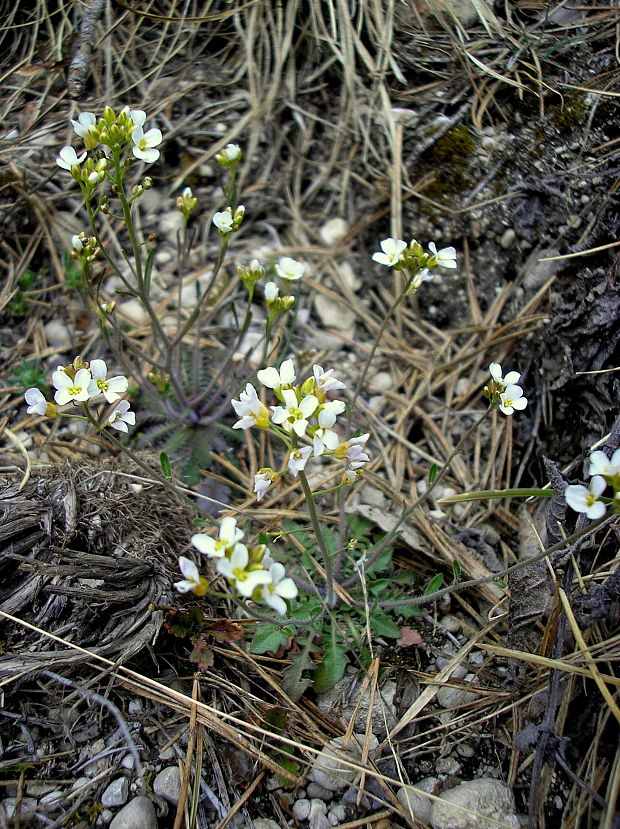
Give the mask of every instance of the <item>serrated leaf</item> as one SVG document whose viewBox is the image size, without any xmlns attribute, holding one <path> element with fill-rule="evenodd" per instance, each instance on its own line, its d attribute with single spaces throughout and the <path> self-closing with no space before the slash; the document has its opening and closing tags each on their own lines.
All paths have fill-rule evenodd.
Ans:
<svg viewBox="0 0 620 829">
<path fill-rule="evenodd" d="M 164 616 L 164 626 L 167 631 L 173 635 L 181 638 L 192 635 L 195 636 L 199 635 L 202 629 L 203 614 L 198 607 L 193 607 L 187 610 L 176 610 L 167 611 Z"/>
<path fill-rule="evenodd" d="M 203 631 L 214 638 L 218 642 L 230 643 L 241 639 L 245 636 L 244 626 L 227 618 L 205 620 L 203 624 Z"/>
<path fill-rule="evenodd" d="M 368 583 L 368 588 L 370 593 L 375 596 L 386 590 L 390 584 L 390 581 L 387 579 L 379 579 Z"/>
<path fill-rule="evenodd" d="M 250 652 L 256 654 L 261 654 L 272 651 L 276 652 L 281 646 L 286 645 L 294 629 L 288 627 L 282 628 L 270 623 L 258 624 L 250 645 Z"/>
<path fill-rule="evenodd" d="M 400 636 L 400 630 L 392 618 L 382 611 L 378 610 L 372 610 L 370 616 L 370 627 L 373 632 L 380 636 L 388 638 L 394 638 L 398 639 Z"/>
<path fill-rule="evenodd" d="M 204 673 L 214 665 L 214 656 L 212 648 L 206 643 L 205 639 L 201 638 L 194 639 L 194 647 L 189 656 L 190 661 L 195 663 L 200 671 Z"/>
<path fill-rule="evenodd" d="M 311 684 L 311 678 L 303 676 L 304 672 L 310 672 L 315 667 L 306 649 L 296 655 L 289 666 L 286 670 L 282 682 L 282 687 L 285 692 L 294 702 L 298 701 L 306 690 Z"/>
</svg>

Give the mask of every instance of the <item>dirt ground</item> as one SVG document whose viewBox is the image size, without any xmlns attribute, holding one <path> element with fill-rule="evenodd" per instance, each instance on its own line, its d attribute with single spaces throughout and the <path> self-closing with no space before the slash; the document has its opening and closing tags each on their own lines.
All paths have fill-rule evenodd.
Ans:
<svg viewBox="0 0 620 829">
<path fill-rule="evenodd" d="M 586 526 L 564 503 L 564 486 L 584 482 L 590 449 L 620 447 L 619 67 L 617 4 L 468 0 L 282 0 L 30 1 L 2 3 L 0 121 L 0 358 L 1 362 L 0 557 L 0 826 L 106 826 L 124 805 L 101 800 L 113 780 L 127 779 L 129 801 L 146 794 L 157 809 L 154 827 L 307 826 L 558 827 L 618 827 L 619 517 L 567 546 L 562 540 Z M 270 449 L 234 436 L 229 402 L 259 366 L 251 350 L 264 316 L 259 291 L 247 339 L 211 398 L 208 425 L 174 422 L 134 386 L 138 424 L 130 443 L 143 468 L 78 429 L 27 414 L 22 393 L 74 357 L 114 359 L 71 260 L 71 236 L 87 228 L 79 193 L 54 161 L 62 145 L 77 143 L 68 119 L 108 106 L 141 108 L 165 136 L 140 221 L 156 252 L 153 280 L 162 317 L 178 310 L 179 280 L 192 292 L 218 256 L 219 242 L 210 219 L 223 206 L 216 154 L 231 141 L 244 148 L 237 189 L 247 215 L 226 256 L 217 313 L 203 333 L 201 377 L 210 378 L 235 344 L 234 327 L 246 306 L 234 279 L 236 265 L 291 256 L 307 264 L 292 325 L 278 330 L 279 357 L 334 368 L 353 390 L 399 287 L 399 275 L 370 259 L 385 237 L 456 247 L 459 268 L 440 270 L 389 319 L 352 416 L 353 426 L 371 432 L 372 464 L 342 505 L 322 498 L 326 524 L 356 515 L 369 538 L 387 532 L 487 407 L 482 393 L 491 361 L 519 371 L 529 407 L 508 419 L 495 412 L 452 458 L 443 485 L 453 492 L 551 486 L 553 498 L 479 500 L 451 506 L 432 500 L 408 516 L 395 546 L 393 570 L 416 596 L 439 571 L 450 581 L 456 560 L 462 580 L 491 576 L 556 544 L 551 556 L 511 575 L 445 595 L 397 624 L 416 634 L 407 642 L 376 634 L 367 656 L 354 653 L 336 690 L 318 693 L 308 674 L 297 698 L 285 680 L 302 646 L 294 641 L 258 656 L 249 652 L 250 625 L 226 599 L 182 597 L 172 587 L 196 519 L 233 508 L 275 534 L 304 512 L 299 490 L 283 488 L 258 509 L 252 496 L 252 476 Z M 476 823 L 471 803 L 459 817 L 409 812 L 400 788 L 428 779 L 434 797 L 490 777 L 505 784 L 509 804 Z M 327 794 L 312 776 L 316 755 L 351 725 L 369 750 L 352 758 L 365 774 Z M 136 343 L 152 349 L 151 334 L 102 264 L 94 274 Z M 175 201 L 187 185 L 198 199 L 190 254 L 181 267 L 174 253 L 180 229 Z M 143 473 L 157 469 L 162 448 L 174 458 L 180 484 L 221 504 L 177 498 Z M 198 605 L 210 662 L 201 666 L 177 615 Z M 154 780 L 178 762 L 184 784 L 176 795 L 161 794 Z M 123 236 L 102 216 L 115 261 L 122 263 Z M 366 720 L 349 703 L 371 692 L 384 704 L 366 705 Z M 136 164 L 128 175 L 138 183 L 145 167 Z"/>
</svg>

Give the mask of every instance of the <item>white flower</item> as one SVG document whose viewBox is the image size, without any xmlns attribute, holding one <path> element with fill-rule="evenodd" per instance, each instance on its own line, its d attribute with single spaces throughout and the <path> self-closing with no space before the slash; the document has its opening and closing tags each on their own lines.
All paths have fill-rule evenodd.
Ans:
<svg viewBox="0 0 620 829">
<path fill-rule="evenodd" d="M 89 396 L 94 397 L 101 393 L 103 393 L 107 402 L 112 403 L 120 399 L 120 394 L 128 390 L 128 382 L 127 378 L 121 375 L 106 380 L 107 368 L 105 361 L 97 359 L 90 361 L 90 368 L 92 379 L 89 388 Z"/>
<path fill-rule="evenodd" d="M 285 569 L 283 565 L 279 563 L 272 563 L 269 569 L 269 574 L 272 582 L 263 586 L 262 591 L 263 601 L 276 611 L 279 615 L 285 615 L 287 611 L 287 607 L 283 599 L 294 599 L 298 594 L 298 589 L 293 579 L 285 576 Z M 265 559 L 263 559 L 263 564 L 265 563 Z"/>
<path fill-rule="evenodd" d="M 162 143 L 163 137 L 161 131 L 155 128 L 150 129 L 145 134 L 141 125 L 135 127 L 132 133 L 131 138 L 134 144 L 132 149 L 133 155 L 147 163 L 151 163 L 157 160 L 160 154 L 159 150 L 153 149 Z"/>
<path fill-rule="evenodd" d="M 349 468 L 343 473 L 342 478 L 342 482 L 349 485 L 355 483 L 361 475 L 355 469 Z"/>
<path fill-rule="evenodd" d="M 305 265 L 300 262 L 289 257 L 282 257 L 275 266 L 276 272 L 281 278 L 293 281 L 301 279 L 305 272 Z"/>
<path fill-rule="evenodd" d="M 268 388 L 274 389 L 279 389 L 283 387 L 290 387 L 294 382 L 296 378 L 293 361 L 288 359 L 281 364 L 279 371 L 274 367 L 268 367 L 257 372 L 257 378 L 261 384 Z"/>
<path fill-rule="evenodd" d="M 337 447 L 339 443 L 339 438 L 336 432 L 325 428 L 318 428 L 313 435 L 313 444 L 314 456 L 317 457 L 321 455 L 326 449 L 329 451 L 334 451 Z"/>
<path fill-rule="evenodd" d="M 614 476 L 620 473 L 620 449 L 617 449 L 613 454 L 610 460 L 604 452 L 599 450 L 594 452 L 590 455 L 590 464 L 588 472 L 589 475 Z"/>
<path fill-rule="evenodd" d="M 244 390 L 240 393 L 240 400 L 231 399 L 231 403 L 236 413 L 241 419 L 234 424 L 232 428 L 237 429 L 248 429 L 255 425 L 264 429 L 268 428 L 269 424 L 269 411 L 265 405 L 258 399 L 257 392 L 249 382 Z"/>
<path fill-rule="evenodd" d="M 40 390 L 36 388 L 29 388 L 25 393 L 25 400 L 28 405 L 27 412 L 29 414 L 33 414 L 35 413 L 45 417 L 47 409 L 47 403 L 46 399 Z"/>
<path fill-rule="evenodd" d="M 508 386 L 517 384 L 521 376 L 519 372 L 513 371 L 508 372 L 504 378 L 502 375 L 502 369 L 500 363 L 491 363 L 489 366 L 489 371 L 494 381 L 505 388 Z"/>
<path fill-rule="evenodd" d="M 279 291 L 278 287 L 275 283 L 270 281 L 265 284 L 264 289 L 264 293 L 265 301 L 269 304 L 273 303 L 277 299 L 279 295 Z"/>
<path fill-rule="evenodd" d="M 197 567 L 194 562 L 183 556 L 179 556 L 179 566 L 182 574 L 185 578 L 178 582 L 174 583 L 174 587 L 181 593 L 193 592 L 197 595 L 205 595 L 208 585 L 206 579 L 200 575 Z"/>
<path fill-rule="evenodd" d="M 370 460 L 369 456 L 364 452 L 364 446 L 369 437 L 369 432 L 357 437 L 351 438 L 347 441 L 339 444 L 334 453 L 334 456 L 339 459 L 345 459 L 349 461 L 351 469 L 356 469 L 362 467 L 366 462 Z"/>
<path fill-rule="evenodd" d="M 64 405 L 72 401 L 83 402 L 89 399 L 89 394 L 88 389 L 91 379 L 91 374 L 88 369 L 82 368 L 76 372 L 74 380 L 72 379 L 63 371 L 58 369 L 52 373 L 52 384 L 57 390 L 55 394 L 55 400 L 58 405 Z"/>
<path fill-rule="evenodd" d="M 132 121 L 136 127 L 143 127 L 146 120 L 146 115 L 145 111 L 139 110 L 129 110 L 129 114 Z"/>
<path fill-rule="evenodd" d="M 221 233 L 229 233 L 233 231 L 233 218 L 232 213 L 228 210 L 220 212 L 216 212 L 213 217 L 213 223 Z"/>
<path fill-rule="evenodd" d="M 288 461 L 288 470 L 296 477 L 300 471 L 303 471 L 312 452 L 312 447 L 306 446 L 301 448 L 291 451 Z"/>
<path fill-rule="evenodd" d="M 279 478 L 279 474 L 269 467 L 260 469 L 254 476 L 254 486 L 253 490 L 256 495 L 256 500 L 260 501 L 271 484 Z"/>
<path fill-rule="evenodd" d="M 434 242 L 430 242 L 428 247 L 437 263 L 439 265 L 446 268 L 457 268 L 456 255 L 456 251 L 454 247 L 448 247 L 437 251 L 436 246 Z"/>
<path fill-rule="evenodd" d="M 315 411 L 319 403 L 318 399 L 313 395 L 305 396 L 302 400 L 298 402 L 296 392 L 292 389 L 283 389 L 281 392 L 285 405 L 284 407 L 276 406 L 271 407 L 273 413 L 272 418 L 273 423 L 280 425 L 287 431 L 294 431 L 297 436 L 301 437 L 305 434 L 308 424 L 308 419 Z"/>
<path fill-rule="evenodd" d="M 238 145 L 230 143 L 226 146 L 222 152 L 222 156 L 223 154 L 227 160 L 232 161 L 239 159 L 241 155 L 241 149 Z"/>
<path fill-rule="evenodd" d="M 397 264 L 403 259 L 403 253 L 407 247 L 406 242 L 392 238 L 388 238 L 380 242 L 381 252 L 374 253 L 372 257 L 373 261 L 386 266 L 391 267 Z"/>
<path fill-rule="evenodd" d="M 595 519 L 602 517 L 606 511 L 606 506 L 603 502 L 599 500 L 599 496 L 605 491 L 607 484 L 604 477 L 597 475 L 591 479 L 589 491 L 585 486 L 579 485 L 571 485 L 567 486 L 564 493 L 566 502 L 575 512 L 585 513 L 588 518 Z"/>
<path fill-rule="evenodd" d="M 321 428 L 330 428 L 335 424 L 337 416 L 345 411 L 346 406 L 344 402 L 339 400 L 333 400 L 322 404 L 318 413 L 318 423 Z"/>
<path fill-rule="evenodd" d="M 84 152 L 78 157 L 74 148 L 70 146 L 65 146 L 60 150 L 59 155 L 56 159 L 57 165 L 63 169 L 71 171 L 73 167 L 78 166 L 83 162 L 87 155 L 86 151 Z"/>
<path fill-rule="evenodd" d="M 76 134 L 81 137 L 86 138 L 96 125 L 96 116 L 90 112 L 83 112 L 78 117 L 78 121 L 71 119 L 71 123 Z"/>
<path fill-rule="evenodd" d="M 83 250 L 84 245 L 82 240 L 78 234 L 72 236 L 72 240 L 71 241 L 73 250 L 79 253 Z"/>
<path fill-rule="evenodd" d="M 245 546 L 237 544 L 243 536 L 243 531 L 236 526 L 237 522 L 234 517 L 224 517 L 220 523 L 219 536 L 218 541 L 202 533 L 194 534 L 191 538 L 192 544 L 203 554 L 213 558 L 223 558 L 226 554 L 227 550 L 231 550 L 239 546 Z"/>
<path fill-rule="evenodd" d="M 109 418 L 109 422 L 112 428 L 128 433 L 128 425 L 135 425 L 136 419 L 135 413 L 130 410 L 130 403 L 125 400 L 120 400 Z"/>
<path fill-rule="evenodd" d="M 313 373 L 315 381 L 315 390 L 321 393 L 325 393 L 346 388 L 345 384 L 337 379 L 334 375 L 334 369 L 329 369 L 326 373 L 321 365 L 315 364 L 313 367 Z"/>
<path fill-rule="evenodd" d="M 247 570 L 249 559 L 248 549 L 244 545 L 238 544 L 229 558 L 221 558 L 217 561 L 216 568 L 218 572 L 225 576 L 228 580 L 233 581 L 237 590 L 242 596 L 249 598 L 257 587 L 267 584 L 272 580 L 268 571 L 260 569 L 256 570 Z"/>
<path fill-rule="evenodd" d="M 523 395 L 523 391 L 519 385 L 508 385 L 500 396 L 501 401 L 499 407 L 500 411 L 506 415 L 512 415 L 515 410 L 523 410 L 527 405 L 527 399 Z"/>
</svg>

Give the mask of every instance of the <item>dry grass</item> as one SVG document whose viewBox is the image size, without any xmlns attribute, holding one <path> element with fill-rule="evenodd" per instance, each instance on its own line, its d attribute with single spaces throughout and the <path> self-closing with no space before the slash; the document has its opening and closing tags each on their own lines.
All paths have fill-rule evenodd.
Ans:
<svg viewBox="0 0 620 829">
<path fill-rule="evenodd" d="M 92 72 L 84 101 L 71 102 L 65 89 L 64 68 L 85 7 L 75 2 L 7 4 L 1 41 L 0 164 L 1 269 L 6 276 L 0 295 L 0 310 L 7 314 L 24 271 L 31 268 L 39 277 L 30 315 L 14 330 L 3 328 L 3 375 L 33 357 L 44 361 L 59 351 L 47 343 L 44 324 L 66 300 L 64 250 L 79 219 L 80 203 L 59 178 L 54 161 L 58 146 L 72 141 L 67 119 L 83 109 L 100 111 L 105 105 L 143 107 L 164 131 L 166 165 L 157 168 L 157 186 L 170 196 L 187 182 L 200 189 L 209 206 L 195 244 L 209 253 L 207 213 L 217 207 L 216 188 L 203 169 L 229 141 L 243 143 L 246 161 L 240 183 L 243 202 L 254 206 L 283 251 L 313 264 L 307 287 L 356 314 L 356 338 L 343 344 L 363 363 L 394 296 L 387 281 L 362 295 L 341 280 L 338 264 L 344 257 L 367 263 L 370 245 L 386 235 L 409 238 L 411 225 L 429 208 L 438 227 L 484 206 L 474 184 L 458 204 L 445 205 L 428 195 L 435 175 L 418 169 L 424 154 L 455 126 L 499 124 L 516 100 L 542 115 L 549 104 L 584 88 L 612 98 L 613 71 L 605 68 L 587 82 L 556 71 L 563 53 L 584 37 L 606 54 L 618 48 L 615 10 L 579 8 L 571 19 L 554 19 L 537 8 L 508 8 L 501 20 L 485 3 L 472 1 L 473 15 L 467 24 L 430 0 L 414 4 L 385 0 L 304 2 L 120 2 L 106 4 L 95 32 Z M 619 563 L 609 555 L 617 526 L 581 559 L 575 550 L 573 576 L 553 595 L 557 606 L 534 623 L 538 648 L 509 647 L 510 618 L 500 588 L 491 582 L 453 597 L 465 631 L 457 652 L 438 673 L 433 662 L 407 668 L 404 682 L 419 684 L 419 696 L 400 713 L 383 746 L 396 771 L 385 775 L 371 759 L 358 767 L 360 792 L 371 777 L 379 783 L 382 803 L 372 817 L 413 825 L 393 795 L 407 781 L 410 761 L 448 755 L 459 743 L 481 738 L 504 752 L 507 783 L 518 792 L 531 785 L 539 799 L 530 806 L 530 825 L 552 827 L 542 809 L 558 792 L 551 775 L 568 764 L 561 827 L 612 826 L 620 776 L 618 757 L 610 759 L 609 736 L 617 732 L 619 634 L 611 619 L 581 629 L 570 600 L 596 583 L 602 590 L 612 583 Z M 413 501 L 431 463 L 441 465 L 483 408 L 480 395 L 484 370 L 490 361 L 509 362 L 518 342 L 542 335 L 553 276 L 526 302 L 518 302 L 519 281 L 507 282 L 488 302 L 472 270 L 464 235 L 466 302 L 455 326 L 433 325 L 414 304 L 403 308 L 385 334 L 372 367 L 390 373 L 393 386 L 376 406 L 359 399 L 360 420 L 368 424 L 375 451 L 366 481 L 384 496 L 384 506 L 370 513 L 379 526 Z M 292 702 L 280 686 L 287 659 L 255 658 L 236 646 L 217 648 L 220 672 L 182 692 L 50 632 L 3 611 L 4 619 L 54 641 L 54 648 L 80 651 L 86 684 L 154 702 L 175 746 L 185 731 L 182 798 L 173 826 L 195 825 L 201 767 L 214 766 L 222 829 L 236 816 L 247 822 L 265 773 L 279 770 L 277 746 L 290 746 L 302 773 L 333 736 L 352 732 L 353 722 L 322 714 L 308 701 Z M 509 503 L 474 502 L 437 518 L 420 509 L 407 518 L 398 559 L 422 580 L 458 560 L 467 579 L 491 575 L 478 553 L 454 536 L 455 527 L 473 530 L 491 524 L 500 530 L 503 567 L 519 560 L 519 522 Z M 532 448 L 516 435 L 512 420 L 496 417 L 452 463 L 445 484 L 459 491 L 519 486 Z M 265 444 L 251 441 L 235 467 L 222 454 L 218 474 L 234 489 L 235 509 L 275 529 L 286 515 L 303 516 L 303 503 L 292 487 L 266 499 L 258 511 L 251 503 L 251 472 L 269 461 Z M 20 416 L 15 385 L 5 382 L 0 399 L 0 425 L 7 426 L 4 472 L 24 467 L 20 430 L 33 430 L 33 418 Z M 462 664 L 474 674 L 475 701 L 462 705 L 447 725 L 436 717 L 435 696 Z M 570 699 L 590 697 L 590 744 L 579 757 L 562 755 L 561 740 L 576 713 Z M 85 450 L 67 441 L 53 443 L 54 432 L 42 423 L 34 434 L 54 462 L 77 457 Z M 539 747 L 511 742 L 530 722 L 559 739 L 544 755 Z M 317 232 L 323 221 L 338 214 L 349 221 L 349 234 L 328 249 Z M 366 674 L 367 686 L 378 694 L 380 668 L 397 672 L 378 652 Z M 288 711 L 287 734 L 273 734 L 264 717 L 277 706 Z M 562 610 L 574 644 L 556 655 L 558 617 Z M 240 254 L 251 251 L 266 226 L 258 221 L 239 243 Z M 260 807 L 267 816 L 286 819 L 280 803 L 269 793 Z M 496 668 L 516 664 L 520 683 L 510 687 Z M 0 683 L 8 697 L 28 677 L 11 675 Z M 615 150 L 606 145 L 588 165 L 590 172 Z M 437 618 L 426 617 L 430 656 Z M 121 241 L 110 225 L 107 239 L 120 255 Z M 79 347 L 86 354 L 95 341 L 86 331 Z M 563 561 L 550 578 L 559 585 L 565 571 Z M 82 804 L 65 802 L 64 820 Z M 326 520 L 336 522 L 339 514 L 328 504 Z M 481 663 L 468 660 L 473 651 L 487 655 Z M 312 331 L 299 326 L 299 342 Z M 314 357 L 329 363 L 329 351 Z M 188 670 L 178 659 L 174 671 Z M 147 329 L 133 333 L 144 341 Z"/>
</svg>

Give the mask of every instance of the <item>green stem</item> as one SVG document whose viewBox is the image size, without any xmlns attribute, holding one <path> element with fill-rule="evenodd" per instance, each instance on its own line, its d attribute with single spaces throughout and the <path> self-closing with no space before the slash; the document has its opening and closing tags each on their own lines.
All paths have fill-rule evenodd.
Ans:
<svg viewBox="0 0 620 829">
<path fill-rule="evenodd" d="M 314 497 L 305 472 L 299 471 L 298 475 L 307 505 L 310 518 L 314 530 L 318 545 L 322 555 L 324 564 L 326 585 L 326 594 L 325 599 L 327 608 L 334 606 L 334 583 L 331 557 L 326 545 L 325 540 L 323 535 Z"/>
</svg>

